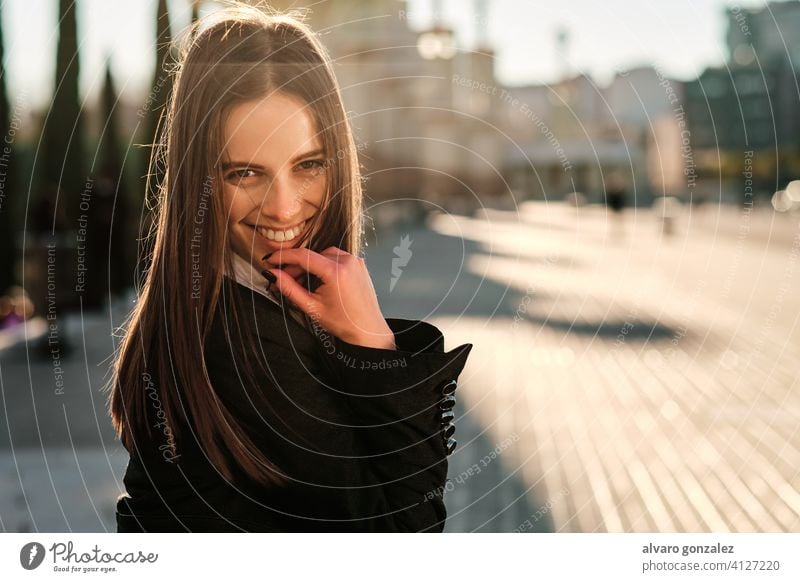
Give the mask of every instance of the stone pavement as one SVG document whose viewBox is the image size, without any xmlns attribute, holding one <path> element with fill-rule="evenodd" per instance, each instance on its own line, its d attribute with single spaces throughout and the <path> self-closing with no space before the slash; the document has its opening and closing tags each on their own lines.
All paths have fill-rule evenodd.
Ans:
<svg viewBox="0 0 800 582">
<path fill-rule="evenodd" d="M 457 290 L 444 301 L 446 313 L 431 319 L 444 330 L 450 347 L 468 340 L 476 345 L 463 377 L 460 393 L 468 414 L 491 443 L 518 435 L 518 441 L 502 454 L 503 461 L 528 492 L 533 519 L 511 506 L 513 530 L 533 531 L 546 520 L 555 532 L 675 532 L 800 531 L 800 328 L 800 223 L 797 216 L 776 215 L 769 211 L 754 213 L 708 207 L 680 218 L 673 237 L 665 237 L 650 211 L 629 211 L 622 224 L 608 216 L 604 208 L 528 202 L 516 213 L 491 211 L 473 218 L 441 216 L 431 224 L 434 232 L 460 241 L 467 253 L 456 253 L 454 242 L 444 244 L 449 263 L 463 265 Z M 447 287 L 452 273 L 445 269 L 441 286 Z"/>
<path fill-rule="evenodd" d="M 425 227 L 400 225 L 370 236 L 366 257 L 385 316 L 425 319 L 442 329 L 448 350 L 468 341 L 475 346 L 459 382 L 457 416 L 459 446 L 450 459 L 450 484 L 444 493 L 449 515 L 446 531 L 598 532 L 602 531 L 800 531 L 800 399 L 798 395 L 800 290 L 800 229 L 797 216 L 709 207 L 681 216 L 671 237 L 664 235 L 651 211 L 628 211 L 623 222 L 611 220 L 604 208 L 525 202 L 516 212 L 490 210 L 472 217 L 437 215 Z M 0 349 L 0 388 L 3 398 L 0 432 L 0 526 L 3 531 L 114 531 L 113 502 L 120 490 L 127 455 L 113 436 L 101 390 L 113 348 L 111 331 L 123 321 L 124 305 L 110 313 L 69 316 L 66 329 L 77 350 L 62 364 L 66 389 L 58 394 L 53 361 L 39 360 L 21 344 Z"/>
</svg>

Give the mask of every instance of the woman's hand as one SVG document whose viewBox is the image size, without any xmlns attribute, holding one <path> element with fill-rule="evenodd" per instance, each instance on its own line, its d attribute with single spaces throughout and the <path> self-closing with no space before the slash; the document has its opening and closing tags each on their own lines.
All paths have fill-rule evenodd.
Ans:
<svg viewBox="0 0 800 582">
<path fill-rule="evenodd" d="M 330 247 L 319 253 L 303 248 L 281 249 L 266 257 L 267 269 L 276 279 L 269 288 L 276 289 L 288 300 L 327 331 L 347 342 L 356 345 L 395 350 L 394 335 L 381 313 L 373 285 L 363 258 L 357 257 L 336 247 Z M 287 265 L 287 270 L 299 267 L 319 278 L 322 282 L 312 294 L 296 281 L 290 273 L 273 267 L 280 264 Z"/>
</svg>

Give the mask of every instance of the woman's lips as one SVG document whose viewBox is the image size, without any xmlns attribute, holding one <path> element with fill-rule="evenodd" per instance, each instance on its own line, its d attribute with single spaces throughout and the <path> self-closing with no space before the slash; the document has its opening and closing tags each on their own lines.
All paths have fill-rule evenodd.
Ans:
<svg viewBox="0 0 800 582">
<path fill-rule="evenodd" d="M 279 241 L 268 238 L 264 233 L 267 229 L 262 227 L 255 228 L 257 227 L 248 224 L 247 226 L 251 228 L 258 237 L 267 246 L 271 248 L 278 249 L 294 244 L 303 234 L 308 224 L 308 219 L 299 224 L 300 228 L 296 228 L 291 232 L 296 232 L 297 234 L 289 240 Z"/>
</svg>

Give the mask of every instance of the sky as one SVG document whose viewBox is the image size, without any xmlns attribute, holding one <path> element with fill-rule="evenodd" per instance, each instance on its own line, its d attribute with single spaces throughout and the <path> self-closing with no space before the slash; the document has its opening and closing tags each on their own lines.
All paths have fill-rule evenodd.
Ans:
<svg viewBox="0 0 800 582">
<path fill-rule="evenodd" d="M 709 64 L 722 64 L 725 58 L 726 7 L 764 7 L 766 2 L 759 0 L 564 0 L 546 2 L 539 0 L 488 0 L 489 12 L 485 22 L 475 22 L 474 12 L 462 7 L 473 5 L 473 0 L 441 0 L 443 20 L 456 29 L 462 44 L 473 46 L 476 24 L 488 24 L 488 36 L 498 58 L 497 74 L 506 84 L 545 83 L 557 80 L 566 66 L 573 73 L 590 73 L 600 84 L 611 80 L 615 71 L 643 64 L 657 63 L 668 76 L 683 80 L 693 78 Z M 433 13 L 431 0 L 409 0 L 409 12 L 417 11 L 420 17 L 411 19 L 413 26 L 429 23 Z M 569 39 L 565 55 L 557 49 L 556 35 L 561 28 L 567 29 Z"/>
<path fill-rule="evenodd" d="M 725 58 L 726 6 L 764 7 L 764 0 L 560 0 L 551 3 L 540 0 L 487 0 L 489 8 L 485 21 L 475 17 L 473 0 L 440 0 L 439 20 L 455 29 L 460 47 L 473 48 L 477 26 L 488 27 L 488 39 L 496 54 L 496 73 L 501 84 L 512 85 L 549 83 L 566 72 L 591 74 L 600 85 L 610 81 L 615 71 L 653 63 L 673 78 L 684 80 L 697 76 L 706 66 L 722 63 Z M 147 94 L 153 73 L 153 46 L 156 0 L 78 0 L 78 29 L 81 46 L 81 90 L 93 101 L 102 85 L 105 60 L 109 54 L 118 91 L 133 102 Z M 53 88 L 57 0 L 3 0 L 1 5 L 6 51 L 5 62 L 13 105 L 27 109 L 45 106 Z M 434 0 L 407 0 L 408 25 L 419 31 L 434 22 Z M 189 0 L 169 0 L 173 30 L 190 23 Z M 565 52 L 557 50 L 556 36 L 562 27 L 570 34 Z"/>
</svg>

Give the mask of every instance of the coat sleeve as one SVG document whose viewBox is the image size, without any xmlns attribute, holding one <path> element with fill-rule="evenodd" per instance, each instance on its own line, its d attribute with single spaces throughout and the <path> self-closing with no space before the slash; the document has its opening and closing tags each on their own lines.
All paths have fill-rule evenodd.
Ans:
<svg viewBox="0 0 800 582">
<path fill-rule="evenodd" d="M 444 338 L 436 327 L 423 321 L 387 317 L 386 322 L 395 334 L 396 350 L 373 348 L 355 345 L 334 337 L 325 351 L 359 423 L 354 430 L 371 455 L 369 462 L 370 469 L 381 482 L 389 504 L 394 510 L 401 510 L 392 518 L 397 529 L 412 531 L 442 531 L 446 516 L 442 495 L 446 480 L 448 464 L 447 457 L 455 445 L 454 427 L 443 413 L 452 407 L 455 389 L 458 377 L 465 365 L 473 344 L 463 344 L 448 352 L 444 352 Z"/>
</svg>

